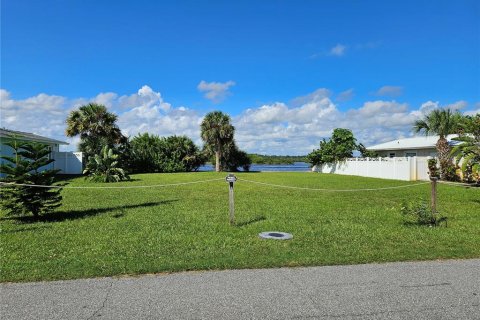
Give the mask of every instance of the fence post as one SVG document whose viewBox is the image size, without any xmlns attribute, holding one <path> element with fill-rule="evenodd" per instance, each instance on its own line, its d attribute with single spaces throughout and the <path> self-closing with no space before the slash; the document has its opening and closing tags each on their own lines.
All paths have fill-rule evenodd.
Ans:
<svg viewBox="0 0 480 320">
<path fill-rule="evenodd" d="M 237 179 L 235 175 L 233 174 L 229 174 L 226 178 L 226 180 L 229 184 L 229 216 L 230 224 L 233 225 L 235 224 L 234 205 L 234 183 Z"/>
<path fill-rule="evenodd" d="M 437 212 L 436 207 L 437 191 L 437 182 L 438 178 L 436 177 L 431 177 L 431 204 L 432 214 L 434 214 L 434 216 Z"/>
</svg>

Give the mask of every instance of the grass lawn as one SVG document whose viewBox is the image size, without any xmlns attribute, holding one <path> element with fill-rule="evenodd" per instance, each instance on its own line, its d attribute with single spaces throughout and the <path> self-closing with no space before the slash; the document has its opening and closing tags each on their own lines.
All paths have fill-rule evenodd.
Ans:
<svg viewBox="0 0 480 320">
<path fill-rule="evenodd" d="M 190 270 L 353 264 L 372 262 L 480 257 L 480 189 L 438 185 L 438 210 L 448 217 L 448 227 L 435 228 L 403 225 L 399 209 L 402 200 L 431 197 L 429 184 L 402 189 L 348 193 L 282 189 L 239 181 L 235 184 L 235 202 L 237 225 L 232 227 L 228 222 L 228 184 L 224 181 L 164 188 L 92 190 L 88 189 L 63 189 L 63 207 L 43 221 L 17 220 L 0 213 L 1 233 L 1 281 L 33 281 Z M 339 189 L 360 188 L 376 188 L 412 184 L 407 182 L 347 176 L 310 173 L 238 173 L 238 178 L 302 187 Z M 220 178 L 227 174 L 203 173 L 133 175 L 134 181 L 105 185 L 109 186 L 162 184 Z M 294 239 L 289 241 L 263 240 L 257 236 L 261 231 L 284 231 L 294 234 Z M 69 186 L 102 186 L 79 178 L 69 180 Z"/>
</svg>

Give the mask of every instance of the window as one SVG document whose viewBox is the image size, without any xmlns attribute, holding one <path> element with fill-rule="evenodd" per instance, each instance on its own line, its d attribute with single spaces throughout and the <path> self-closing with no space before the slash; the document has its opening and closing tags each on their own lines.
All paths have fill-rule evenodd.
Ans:
<svg viewBox="0 0 480 320">
<path fill-rule="evenodd" d="M 394 152 L 390 153 L 389 152 L 389 157 L 392 158 L 396 157 L 396 153 Z"/>
<path fill-rule="evenodd" d="M 405 155 L 405 157 L 416 157 L 417 155 L 417 153 L 415 152 L 406 152 Z"/>
</svg>

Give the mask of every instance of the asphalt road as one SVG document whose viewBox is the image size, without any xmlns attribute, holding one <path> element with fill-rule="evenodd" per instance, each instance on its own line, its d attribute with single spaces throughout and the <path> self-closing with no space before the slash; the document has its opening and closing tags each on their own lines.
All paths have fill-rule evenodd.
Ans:
<svg viewBox="0 0 480 320">
<path fill-rule="evenodd" d="M 137 277 L 121 277 L 15 284 L 11 283 L 1 284 L 1 319 L 450 319 L 480 319 L 480 260 L 471 260 L 394 263 L 346 266 L 193 272 L 141 276 Z"/>
</svg>

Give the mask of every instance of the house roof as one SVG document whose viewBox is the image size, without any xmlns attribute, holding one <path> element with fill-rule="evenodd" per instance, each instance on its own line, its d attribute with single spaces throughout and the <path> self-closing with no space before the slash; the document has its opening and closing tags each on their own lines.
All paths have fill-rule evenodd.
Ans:
<svg viewBox="0 0 480 320">
<path fill-rule="evenodd" d="M 19 131 L 11 130 L 4 128 L 0 128 L 0 138 L 11 137 L 9 136 L 14 135 L 18 137 L 18 139 L 22 140 L 33 141 L 44 143 L 53 143 L 57 144 L 68 145 L 68 143 L 63 141 L 58 140 L 45 137 L 31 133 Z"/>
<path fill-rule="evenodd" d="M 417 137 L 407 138 L 395 140 L 367 147 L 368 150 L 407 150 L 416 149 L 435 148 L 438 140 L 438 136 L 419 136 Z M 451 139 L 458 135 L 448 135 L 447 139 L 450 145 L 456 145 L 460 143 L 460 142 Z"/>
</svg>

